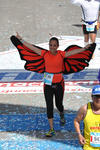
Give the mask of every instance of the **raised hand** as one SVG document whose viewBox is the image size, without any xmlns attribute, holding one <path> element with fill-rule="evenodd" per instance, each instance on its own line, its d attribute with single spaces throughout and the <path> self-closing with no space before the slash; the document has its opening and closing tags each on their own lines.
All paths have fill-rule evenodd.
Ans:
<svg viewBox="0 0 100 150">
<path fill-rule="evenodd" d="M 22 37 L 18 34 L 20 33 L 16 32 L 16 37 L 20 40 L 22 40 Z"/>
</svg>

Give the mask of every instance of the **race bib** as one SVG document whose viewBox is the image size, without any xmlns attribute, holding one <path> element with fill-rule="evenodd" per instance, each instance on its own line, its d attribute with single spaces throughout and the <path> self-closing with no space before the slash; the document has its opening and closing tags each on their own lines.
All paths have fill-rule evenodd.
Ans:
<svg viewBox="0 0 100 150">
<path fill-rule="evenodd" d="M 94 23 L 90 25 L 88 24 L 86 24 L 86 31 L 91 32 L 92 30 L 93 32 L 95 28 L 95 24 Z"/>
<path fill-rule="evenodd" d="M 44 83 L 48 85 L 52 85 L 52 82 L 54 74 L 50 73 L 46 73 L 45 71 L 44 76 Z"/>
<path fill-rule="evenodd" d="M 100 133 L 92 132 L 90 134 L 90 145 L 93 147 L 100 147 Z"/>
</svg>

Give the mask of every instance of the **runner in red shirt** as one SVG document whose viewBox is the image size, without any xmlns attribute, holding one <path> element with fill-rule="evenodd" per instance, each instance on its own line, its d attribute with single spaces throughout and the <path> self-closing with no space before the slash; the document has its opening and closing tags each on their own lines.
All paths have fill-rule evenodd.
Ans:
<svg viewBox="0 0 100 150">
<path fill-rule="evenodd" d="M 16 37 L 14 36 L 13 35 L 11 39 L 13 43 L 20 51 L 19 52 L 23 54 L 27 53 L 28 55 L 27 57 L 22 56 L 21 56 L 25 61 L 26 59 L 26 57 L 29 61 L 29 52 L 35 52 L 35 54 L 38 54 L 39 60 L 41 55 L 42 59 L 43 57 L 45 70 L 44 77 L 44 94 L 46 102 L 47 108 L 47 115 L 50 127 L 50 129 L 46 136 L 51 137 L 54 135 L 55 135 L 55 133 L 53 125 L 53 96 L 55 96 L 55 103 L 60 115 L 60 124 L 63 125 L 65 124 L 64 111 L 63 103 L 64 87 L 64 83 L 63 74 L 62 74 L 64 70 L 64 59 L 69 57 L 69 56 L 75 56 L 71 58 L 72 57 L 70 57 L 69 62 L 66 65 L 68 66 L 68 64 L 69 63 L 69 68 L 71 68 L 71 66 L 70 64 L 72 63 L 72 71 L 69 73 L 72 73 L 79 70 L 76 69 L 79 67 L 79 69 L 83 69 L 82 66 L 83 64 L 87 66 L 87 60 L 86 62 L 82 60 L 88 59 L 89 62 L 88 56 L 89 56 L 91 52 L 89 50 L 89 53 L 85 55 L 85 51 L 91 46 L 89 45 L 85 46 L 87 47 L 81 48 L 77 48 L 72 51 L 65 51 L 57 50 L 59 46 L 59 40 L 55 37 L 51 38 L 49 42 L 49 51 L 43 49 L 29 43 L 23 40 L 21 36 L 17 33 Z M 76 55 L 82 52 L 84 51 L 84 53 L 79 58 L 79 55 L 77 55 L 78 60 L 77 58 L 76 60 Z M 24 46 L 17 45 L 15 39 L 17 42 L 21 42 L 23 45 Z M 34 71 L 35 68 L 36 70 L 36 66 L 33 70 L 31 67 L 30 71 Z M 77 65 L 75 69 L 75 64 L 77 61 L 78 67 Z M 28 62 L 27 65 L 30 69 L 30 65 Z M 33 60 L 32 62 L 32 66 L 33 66 Z M 34 54 L 31 53 L 31 55 L 34 55 Z M 32 60 L 32 56 L 31 57 L 30 59 Z M 68 69 L 67 69 L 68 72 L 70 70 Z M 85 57 L 85 58 L 81 58 L 83 57 Z M 81 64 L 81 65 L 78 64 L 82 63 Z M 68 61 L 68 59 L 66 60 Z M 81 62 L 79 61 L 81 60 Z M 16 38 L 17 36 L 17 39 Z"/>
</svg>

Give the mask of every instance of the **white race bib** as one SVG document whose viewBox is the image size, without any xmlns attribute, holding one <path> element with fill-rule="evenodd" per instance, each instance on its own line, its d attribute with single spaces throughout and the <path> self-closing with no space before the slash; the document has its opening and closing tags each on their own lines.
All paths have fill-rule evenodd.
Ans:
<svg viewBox="0 0 100 150">
<path fill-rule="evenodd" d="M 44 83 L 48 85 L 52 85 L 52 82 L 54 74 L 45 72 L 44 75 Z"/>
<path fill-rule="evenodd" d="M 90 145 L 93 147 L 100 147 L 100 133 L 92 132 L 90 134 Z"/>
<path fill-rule="evenodd" d="M 90 25 L 88 24 L 86 24 L 86 31 L 90 32 L 93 31 L 94 31 L 95 27 L 95 23 L 94 23 Z"/>
</svg>

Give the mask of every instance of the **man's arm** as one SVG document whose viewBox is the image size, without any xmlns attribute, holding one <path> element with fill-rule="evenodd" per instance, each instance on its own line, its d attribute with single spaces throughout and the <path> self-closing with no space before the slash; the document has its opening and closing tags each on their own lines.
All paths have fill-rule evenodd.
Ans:
<svg viewBox="0 0 100 150">
<path fill-rule="evenodd" d="M 97 27 L 98 31 L 100 27 L 100 20 L 99 22 L 100 14 L 100 8 L 99 6 L 99 10 L 97 23 Z"/>
<path fill-rule="evenodd" d="M 84 118 L 86 114 L 87 110 L 87 104 L 85 105 L 80 108 L 76 117 L 74 120 L 74 124 L 76 132 L 77 132 L 80 144 L 84 145 L 85 143 L 85 139 L 81 133 L 80 127 L 80 123 Z"/>
<path fill-rule="evenodd" d="M 100 29 L 100 18 L 99 20 L 100 16 L 100 6 L 99 9 L 99 16 L 98 17 L 99 27 Z"/>
<path fill-rule="evenodd" d="M 82 0 L 70 0 L 72 4 L 81 5 L 82 4 Z"/>
</svg>

